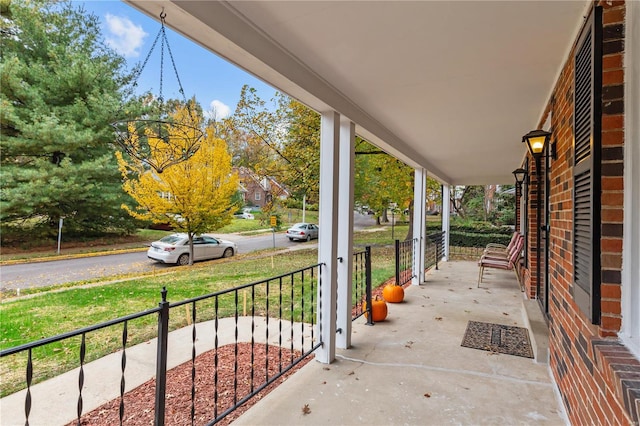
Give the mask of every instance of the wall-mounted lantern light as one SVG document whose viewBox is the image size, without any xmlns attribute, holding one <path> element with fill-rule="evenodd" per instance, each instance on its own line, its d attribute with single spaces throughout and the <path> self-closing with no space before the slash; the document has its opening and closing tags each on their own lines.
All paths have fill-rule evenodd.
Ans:
<svg viewBox="0 0 640 426">
<path fill-rule="evenodd" d="M 543 130 L 533 130 L 523 136 L 522 141 L 527 143 L 527 146 L 532 156 L 537 160 L 542 157 L 545 151 L 545 148 L 549 141 L 551 133 Z"/>
<path fill-rule="evenodd" d="M 512 172 L 515 178 L 517 187 L 521 187 L 524 181 L 527 174 L 526 170 L 522 168 L 518 168 Z"/>
</svg>

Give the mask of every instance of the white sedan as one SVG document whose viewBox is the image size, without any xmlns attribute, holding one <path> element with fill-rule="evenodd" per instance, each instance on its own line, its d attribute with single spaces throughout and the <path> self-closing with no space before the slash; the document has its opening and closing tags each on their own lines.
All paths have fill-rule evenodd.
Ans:
<svg viewBox="0 0 640 426">
<path fill-rule="evenodd" d="M 189 264 L 189 246 L 188 235 L 185 233 L 176 233 L 164 237 L 158 241 L 152 243 L 147 252 L 147 256 L 151 259 L 158 262 L 185 265 Z M 202 235 L 193 237 L 193 241 L 194 261 L 231 257 L 237 252 L 237 247 L 235 243 L 209 236 Z"/>
</svg>

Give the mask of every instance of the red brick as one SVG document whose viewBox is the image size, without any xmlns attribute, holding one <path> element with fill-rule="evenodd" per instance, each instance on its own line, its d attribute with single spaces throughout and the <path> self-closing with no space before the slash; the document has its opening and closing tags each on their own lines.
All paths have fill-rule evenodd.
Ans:
<svg viewBox="0 0 640 426">
<path fill-rule="evenodd" d="M 614 238 L 602 238 L 600 246 L 602 252 L 613 253 L 622 253 L 622 239 Z"/>
<path fill-rule="evenodd" d="M 606 9 L 603 14 L 603 22 L 605 25 L 615 23 L 619 23 L 624 22 L 625 12 L 625 8 L 617 8 L 613 9 Z M 605 4 L 608 2 L 604 2 Z"/>
<path fill-rule="evenodd" d="M 621 115 L 604 115 L 602 119 L 602 125 L 603 135 L 608 130 L 616 130 L 623 129 L 624 125 L 624 117 Z"/>
<path fill-rule="evenodd" d="M 621 318 L 603 315 L 601 319 L 601 327 L 607 330 L 619 330 L 621 325 Z"/>
<path fill-rule="evenodd" d="M 622 206 L 623 204 L 624 194 L 621 192 L 607 192 L 602 194 L 601 198 L 601 202 L 602 206 Z"/>
<path fill-rule="evenodd" d="M 602 180 L 602 185 L 601 187 L 603 191 L 611 190 L 618 191 L 623 191 L 624 187 L 623 185 L 624 181 L 622 177 L 603 177 Z"/>
<path fill-rule="evenodd" d="M 609 70 L 603 71 L 602 78 L 602 82 L 603 86 L 615 84 L 622 84 L 624 81 L 624 71 L 619 69 L 617 70 Z"/>
<path fill-rule="evenodd" d="M 620 254 L 601 254 L 601 267 L 608 269 L 620 269 L 622 265 L 622 258 Z"/>
<path fill-rule="evenodd" d="M 598 2 L 598 5 L 602 6 L 604 10 L 622 6 L 625 4 L 625 0 L 602 0 Z"/>
<path fill-rule="evenodd" d="M 608 55 L 604 57 L 603 58 L 603 69 L 605 70 L 620 69 L 623 67 L 623 55 L 621 54 L 615 54 L 611 55 Z"/>
<path fill-rule="evenodd" d="M 607 284 L 603 284 L 601 287 L 601 294 L 602 298 L 611 299 L 620 299 L 621 297 L 621 286 L 619 285 Z"/>
<path fill-rule="evenodd" d="M 621 311 L 621 308 L 620 301 L 602 301 L 601 304 L 602 314 L 604 315 L 611 314 L 616 315 L 620 315 Z"/>
<path fill-rule="evenodd" d="M 608 209 L 603 209 L 601 212 L 601 218 L 603 222 L 614 223 L 622 223 L 624 214 L 622 209 L 614 208 L 610 208 Z"/>
<path fill-rule="evenodd" d="M 611 131 L 606 131 L 602 133 L 602 146 L 619 146 L 623 145 L 624 141 L 624 132 L 621 130 L 613 130 Z M 603 127 L 604 125 L 604 118 L 603 120 Z M 616 127 L 618 129 L 621 127 Z M 606 118 L 609 120 L 609 117 Z M 622 125 L 622 122 L 619 124 Z"/>
</svg>

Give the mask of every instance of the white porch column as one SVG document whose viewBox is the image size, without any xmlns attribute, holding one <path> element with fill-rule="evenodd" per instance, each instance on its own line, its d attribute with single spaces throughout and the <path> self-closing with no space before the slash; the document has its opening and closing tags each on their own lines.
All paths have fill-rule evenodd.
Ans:
<svg viewBox="0 0 640 426">
<path fill-rule="evenodd" d="M 351 334 L 352 322 L 351 318 L 352 302 L 353 238 L 353 221 L 354 213 L 353 192 L 355 145 L 355 124 L 341 116 L 340 125 L 339 170 L 338 219 L 338 257 L 340 261 L 337 266 L 337 291 L 337 325 L 336 346 L 344 350 L 351 346 Z"/>
<path fill-rule="evenodd" d="M 413 226 L 413 239 L 417 241 L 415 249 L 415 260 L 413 266 L 413 271 L 412 285 L 419 285 L 425 281 L 425 260 L 426 234 L 426 193 L 427 171 L 423 168 L 415 169 L 414 182 L 414 203 Z"/>
<path fill-rule="evenodd" d="M 442 230 L 445 234 L 444 235 L 444 260 L 449 260 L 450 222 L 450 189 L 449 185 L 443 184 L 442 187 L 442 210 L 441 214 L 442 222 Z"/>
<path fill-rule="evenodd" d="M 319 226 L 320 230 L 318 244 L 318 263 L 323 264 L 320 268 L 320 284 L 318 288 L 318 333 L 324 345 L 315 352 L 316 360 L 323 363 L 330 363 L 335 360 L 336 338 L 336 319 L 337 271 L 338 215 L 339 129 L 339 114 L 333 111 L 321 113 L 320 159 L 319 206 Z"/>
</svg>

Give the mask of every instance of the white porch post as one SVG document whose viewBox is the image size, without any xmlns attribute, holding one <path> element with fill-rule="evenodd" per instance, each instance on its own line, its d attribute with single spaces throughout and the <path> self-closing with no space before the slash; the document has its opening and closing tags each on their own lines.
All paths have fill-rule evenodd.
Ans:
<svg viewBox="0 0 640 426">
<path fill-rule="evenodd" d="M 442 222 L 442 230 L 445 234 L 444 235 L 444 259 L 447 260 L 449 259 L 450 224 L 450 189 L 449 185 L 443 184 L 442 187 L 442 210 L 441 214 Z"/>
<path fill-rule="evenodd" d="M 340 125 L 339 177 L 338 212 L 338 257 L 340 261 L 337 266 L 338 293 L 337 298 L 337 325 L 338 333 L 336 337 L 336 347 L 344 349 L 351 347 L 351 331 L 352 325 L 351 314 L 353 255 L 353 190 L 355 146 L 355 124 L 341 116 Z"/>
<path fill-rule="evenodd" d="M 415 249 L 415 260 L 413 266 L 413 271 L 412 285 L 419 285 L 425 281 L 425 267 L 426 225 L 426 191 L 427 171 L 423 168 L 415 169 L 414 182 L 414 204 L 413 227 L 413 239 L 417 241 Z"/>
<path fill-rule="evenodd" d="M 336 318 L 337 272 L 338 213 L 339 131 L 339 114 L 333 111 L 321 113 L 320 159 L 319 206 L 319 226 L 320 230 L 318 244 L 318 263 L 323 264 L 320 268 L 320 285 L 318 285 L 318 334 L 324 344 L 315 352 L 316 360 L 323 363 L 330 363 L 335 360 L 336 338 Z"/>
</svg>

